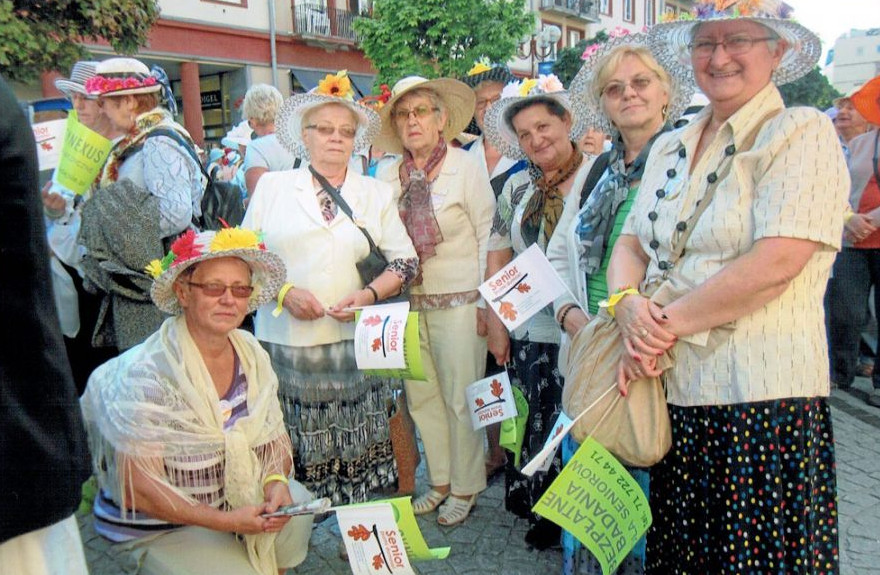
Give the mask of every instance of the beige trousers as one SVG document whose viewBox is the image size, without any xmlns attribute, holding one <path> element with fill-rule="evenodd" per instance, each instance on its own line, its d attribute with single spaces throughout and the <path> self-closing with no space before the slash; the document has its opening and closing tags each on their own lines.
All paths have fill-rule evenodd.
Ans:
<svg viewBox="0 0 880 575">
<path fill-rule="evenodd" d="M 405 381 L 406 397 L 410 413 L 417 427 L 424 446 L 429 482 L 433 486 L 450 484 L 452 493 L 459 495 L 470 495 L 482 491 L 486 486 L 483 430 L 474 431 L 467 407 L 465 387 L 482 378 L 485 370 L 486 340 L 476 334 L 476 304 L 469 304 L 448 309 L 419 312 L 421 355 L 428 381 Z"/>
<path fill-rule="evenodd" d="M 254 575 L 260 575 L 250 563 L 244 544 L 237 539 L 236 535 L 193 526 L 187 526 L 153 537 L 144 538 L 135 542 L 120 545 L 128 548 L 132 559 L 140 565 L 137 575 Z M 275 551 L 278 568 L 291 568 L 297 566 L 305 559 L 312 530 L 313 515 L 293 516 L 275 539 Z M 301 484 L 292 480 L 290 484 L 291 495 L 296 502 L 309 501 L 312 496 Z"/>
</svg>

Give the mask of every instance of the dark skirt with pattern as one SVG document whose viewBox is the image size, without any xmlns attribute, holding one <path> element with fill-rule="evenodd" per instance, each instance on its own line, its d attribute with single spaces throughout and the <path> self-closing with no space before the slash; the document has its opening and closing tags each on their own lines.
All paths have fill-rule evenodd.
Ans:
<svg viewBox="0 0 880 575">
<path fill-rule="evenodd" d="M 531 342 L 511 339 L 510 344 L 511 361 L 507 368 L 511 384 L 520 389 L 528 403 L 529 410 L 521 452 L 520 466 L 524 465 L 541 450 L 554 423 L 562 409 L 561 405 L 563 381 L 557 366 L 559 344 Z M 530 511 L 562 469 L 560 449 L 558 450 L 547 473 L 538 472 L 530 478 L 521 474 L 514 464 L 514 458 L 509 456 L 505 471 L 505 508 L 516 515 L 528 519 L 532 525 L 543 519 Z"/>
<path fill-rule="evenodd" d="M 818 574 L 837 573 L 839 561 L 835 463 L 832 423 L 826 398 L 796 398 L 743 404 L 695 407 L 669 406 L 674 444 L 665 458 L 651 470 L 651 504 L 654 521 L 648 533 L 646 569 L 648 573 L 703 574 L 707 573 Z"/>
<path fill-rule="evenodd" d="M 353 342 L 347 341 L 310 347 L 294 347 L 263 342 L 279 380 L 279 395 L 285 422 L 292 440 L 296 478 L 318 497 L 329 497 L 335 505 L 363 502 L 369 500 L 371 492 L 392 486 L 396 480 L 397 474 L 390 441 L 388 419 L 394 407 L 392 392 L 401 387 L 400 381 L 366 376 L 356 368 Z"/>
</svg>

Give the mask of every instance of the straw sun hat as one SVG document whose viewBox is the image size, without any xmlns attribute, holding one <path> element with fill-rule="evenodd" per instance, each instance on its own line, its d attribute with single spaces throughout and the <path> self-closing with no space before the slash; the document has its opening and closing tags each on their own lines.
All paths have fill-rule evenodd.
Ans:
<svg viewBox="0 0 880 575">
<path fill-rule="evenodd" d="M 70 100 L 75 92 L 76 93 L 84 96 L 88 96 L 85 85 L 88 80 L 95 76 L 98 62 L 92 61 L 78 61 L 72 67 L 69 78 L 59 78 L 54 81 L 55 88 L 60 91 Z"/>
<path fill-rule="evenodd" d="M 820 40 L 814 33 L 790 18 L 792 9 L 782 0 L 697 0 L 691 13 L 685 13 L 677 20 L 660 22 L 648 30 L 649 43 L 659 63 L 668 70 L 679 64 L 690 69 L 690 51 L 688 46 L 691 42 L 694 27 L 703 23 L 741 19 L 757 22 L 776 33 L 788 46 L 771 78 L 776 85 L 782 85 L 798 79 L 810 72 L 818 61 L 821 54 Z"/>
<path fill-rule="evenodd" d="M 527 78 L 516 82 L 509 83 L 502 91 L 500 100 L 490 106 L 485 115 L 486 136 L 497 149 L 505 156 L 515 160 L 525 159 L 526 155 L 519 146 L 517 135 L 507 122 L 508 111 L 513 105 L 526 100 L 541 98 L 550 98 L 562 105 L 571 115 L 572 125 L 569 135 L 571 141 L 577 142 L 585 131 L 584 115 L 573 108 L 569 92 L 565 91 L 561 82 L 554 74 L 549 75 L 541 75 L 536 79 Z"/>
<path fill-rule="evenodd" d="M 619 46 L 649 47 L 647 34 L 641 33 L 631 34 L 623 29 L 612 31 L 607 42 L 590 46 L 584 54 L 584 63 L 570 84 L 569 90 L 574 108 L 583 116 L 586 124 L 591 128 L 610 134 L 616 131 L 605 112 L 595 86 L 595 75 L 607 56 Z M 671 92 L 666 117 L 668 121 L 673 122 L 681 117 L 687 108 L 694 93 L 695 87 L 691 74 L 682 70 L 677 64 L 673 69 L 665 68 L 671 84 Z"/>
<path fill-rule="evenodd" d="M 446 142 L 450 141 L 461 133 L 469 124 L 473 116 L 475 105 L 475 95 L 473 90 L 467 85 L 460 81 L 450 78 L 442 78 L 430 80 L 417 76 L 409 76 L 398 81 L 391 90 L 392 96 L 386 104 L 380 109 L 381 125 L 381 130 L 374 143 L 379 148 L 387 152 L 399 154 L 403 152 L 403 147 L 394 125 L 391 115 L 397 102 L 408 93 L 417 89 L 424 89 L 433 91 L 443 103 L 448 115 L 448 121 L 441 134 Z"/>
<path fill-rule="evenodd" d="M 293 95 L 284 102 L 276 119 L 276 130 L 279 141 L 294 157 L 310 159 L 309 152 L 303 140 L 303 120 L 310 110 L 329 104 L 340 104 L 351 110 L 356 116 L 358 124 L 354 142 L 354 150 L 359 151 L 368 147 L 380 129 L 379 115 L 371 109 L 354 101 L 355 92 L 345 69 L 334 74 L 329 74 L 309 93 Z"/>
<path fill-rule="evenodd" d="M 267 250 L 256 231 L 239 228 L 226 228 L 218 231 L 207 231 L 199 233 L 189 230 L 172 243 L 170 251 L 162 260 L 153 260 L 145 270 L 154 280 L 151 289 L 151 299 L 161 311 L 174 315 L 183 312 L 172 286 L 183 271 L 200 262 L 225 257 L 236 257 L 248 264 L 252 272 L 252 284 L 255 288 L 249 299 L 248 311 L 252 312 L 261 306 L 274 300 L 286 278 L 286 269 L 281 257 Z"/>
<path fill-rule="evenodd" d="M 88 94 L 94 96 L 116 96 L 140 94 L 158 92 L 163 88 L 159 78 L 143 63 L 133 58 L 111 58 L 96 64 L 95 75 L 86 82 L 85 87 Z"/>
</svg>

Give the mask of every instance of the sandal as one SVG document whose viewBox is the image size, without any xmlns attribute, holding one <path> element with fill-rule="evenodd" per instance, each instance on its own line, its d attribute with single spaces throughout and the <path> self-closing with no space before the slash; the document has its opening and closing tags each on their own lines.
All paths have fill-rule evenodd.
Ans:
<svg viewBox="0 0 880 575">
<path fill-rule="evenodd" d="M 477 494 L 473 494 L 466 499 L 461 499 L 457 497 L 450 497 L 442 507 L 437 520 L 440 525 L 447 526 L 457 525 L 467 519 L 472 509 L 476 504 Z"/>
<path fill-rule="evenodd" d="M 432 488 L 428 492 L 423 494 L 414 500 L 412 503 L 413 510 L 415 515 L 421 515 L 429 513 L 433 511 L 450 496 L 450 492 L 440 493 Z"/>
</svg>

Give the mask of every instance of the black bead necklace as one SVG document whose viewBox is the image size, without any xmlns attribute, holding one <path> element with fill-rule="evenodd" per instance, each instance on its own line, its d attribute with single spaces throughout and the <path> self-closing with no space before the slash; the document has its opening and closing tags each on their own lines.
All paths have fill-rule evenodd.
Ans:
<svg viewBox="0 0 880 575">
<path fill-rule="evenodd" d="M 697 218 L 701 213 L 700 208 L 701 202 L 710 201 L 714 195 L 716 185 L 719 180 L 719 172 L 737 151 L 735 145 L 731 144 L 724 149 L 724 155 L 715 170 L 708 174 L 706 178 L 707 186 L 702 198 L 696 202 L 693 213 L 686 219 L 676 223 L 671 242 L 671 257 L 666 260 L 661 259 L 658 249 L 661 245 L 657 235 L 656 223 L 658 219 L 658 209 L 661 202 L 667 198 L 670 192 L 668 189 L 672 181 L 683 168 L 682 164 L 686 163 L 687 153 L 685 148 L 682 144 L 677 151 L 677 158 L 675 166 L 666 171 L 667 179 L 663 187 L 655 191 L 656 198 L 654 206 L 647 216 L 651 224 L 651 238 L 649 246 L 657 261 L 658 268 L 663 272 L 662 276 L 665 280 L 679 258 L 684 254 L 684 245 L 678 246 L 684 233 L 693 226 Z"/>
</svg>

